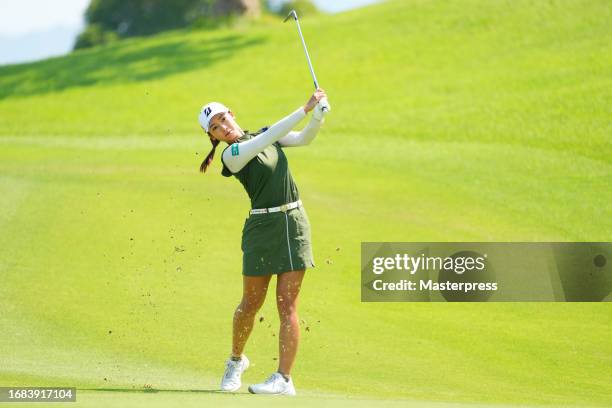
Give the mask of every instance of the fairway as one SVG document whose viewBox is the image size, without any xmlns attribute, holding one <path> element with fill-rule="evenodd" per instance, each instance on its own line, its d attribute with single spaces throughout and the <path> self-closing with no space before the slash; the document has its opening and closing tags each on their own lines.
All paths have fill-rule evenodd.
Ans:
<svg viewBox="0 0 612 408">
<path fill-rule="evenodd" d="M 224 394 L 220 392 L 206 389 L 180 390 L 155 390 L 135 391 L 131 389 L 123 389 L 113 388 L 109 389 L 99 388 L 94 390 L 86 389 L 77 390 L 77 403 L 53 403 L 62 406 L 95 407 L 121 406 L 140 407 L 165 407 L 171 405 L 179 405 L 185 408 L 207 406 L 240 407 L 279 407 L 288 405 L 286 399 L 273 396 L 258 396 L 242 393 Z M 297 407 L 309 407 L 313 406 L 330 407 L 368 407 L 373 406 L 387 408 L 403 407 L 412 408 L 525 408 L 542 407 L 542 405 L 524 405 L 461 403 L 427 402 L 423 401 L 362 398 L 329 394 L 317 394 L 310 392 L 301 392 L 300 395 L 291 399 L 291 405 Z M 19 407 L 37 407 L 42 403 L 18 403 Z M 562 405 L 567 408 L 572 405 Z"/>
<path fill-rule="evenodd" d="M 94 391 L 86 390 L 78 391 L 77 404 L 69 403 L 61 404 L 66 406 L 89 407 L 125 406 L 136 407 L 164 407 L 178 405 L 187 408 L 206 406 L 241 407 L 286 407 L 288 403 L 286 399 L 273 396 L 256 396 L 248 394 L 232 394 L 224 395 L 217 392 L 206 390 L 193 390 L 137 391 L 117 389 L 109 390 L 102 389 Z M 351 407 L 364 408 L 373 406 L 385 408 L 483 408 L 487 407 L 498 408 L 530 408 L 534 406 L 520 405 L 504 405 L 448 403 L 401 400 L 383 400 L 367 399 L 320 394 L 316 395 L 306 394 L 290 399 L 291 406 L 300 408 L 316 406 L 325 407 Z M 19 407 L 36 407 L 42 405 L 39 403 L 19 403 Z"/>
<path fill-rule="evenodd" d="M 479 407 L 612 407 L 612 303 L 360 303 L 360 242 L 393 241 L 612 241 L 612 5 L 606 0 L 527 1 L 387 1 L 338 15 L 318 15 L 301 21 L 320 84 L 327 91 L 333 108 L 316 140 L 307 147 L 284 149 L 312 224 L 315 269 L 307 271 L 300 298 L 301 344 L 293 374 L 298 396 L 290 401 L 249 395 L 245 386 L 265 379 L 277 366 L 278 319 L 273 294 L 269 293 L 245 352 L 252 362 L 238 395 L 216 393 L 231 343 L 231 317 L 240 299 L 241 265 L 240 236 L 250 203 L 239 181 L 222 176 L 219 156 L 204 176 L 197 171 L 211 145 L 196 121 L 201 104 L 216 99 L 232 108 L 241 127 L 256 131 L 298 108 L 313 90 L 295 28 L 270 19 L 213 31 L 181 30 L 146 38 L 136 38 L 35 63 L 0 67 L 0 328 L 0 386 L 76 386 L 78 407 L 282 406 L 474 408 Z"/>
</svg>

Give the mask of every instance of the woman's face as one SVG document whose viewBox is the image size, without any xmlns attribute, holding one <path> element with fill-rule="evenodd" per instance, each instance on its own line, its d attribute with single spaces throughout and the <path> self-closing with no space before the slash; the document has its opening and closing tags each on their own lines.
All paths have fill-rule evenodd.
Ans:
<svg viewBox="0 0 612 408">
<path fill-rule="evenodd" d="M 211 119 L 209 127 L 209 132 L 214 139 L 225 142 L 229 144 L 235 142 L 238 138 L 242 136 L 242 131 L 236 122 L 232 112 L 228 112 L 226 113 L 220 113 L 216 115 Z"/>
</svg>

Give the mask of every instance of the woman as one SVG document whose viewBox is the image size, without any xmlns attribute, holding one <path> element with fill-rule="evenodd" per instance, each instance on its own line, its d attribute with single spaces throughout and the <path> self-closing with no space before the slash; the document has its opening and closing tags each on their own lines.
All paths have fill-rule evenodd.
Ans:
<svg viewBox="0 0 612 408">
<path fill-rule="evenodd" d="M 291 370 L 296 354 L 300 335 L 297 311 L 298 296 L 306 268 L 314 267 L 309 222 L 282 148 L 307 145 L 315 138 L 327 111 L 322 108 L 326 94 L 322 89 L 318 89 L 303 106 L 268 128 L 252 133 L 242 130 L 236 122 L 234 114 L 221 103 L 211 102 L 202 108 L 199 118 L 200 125 L 208 134 L 213 148 L 199 169 L 204 172 L 212 161 L 217 147 L 221 141 L 228 144 L 222 154 L 222 175 L 227 177 L 234 176 L 242 183 L 250 198 L 252 208 L 243 228 L 242 242 L 243 260 L 243 296 L 233 316 L 233 336 L 231 357 L 227 362 L 220 388 L 225 391 L 237 391 L 241 386 L 241 375 L 249 366 L 249 360 L 242 352 L 253 327 L 255 315 L 263 304 L 272 275 L 277 275 L 276 301 L 280 320 L 279 341 L 279 361 L 278 370 L 262 383 L 249 386 L 250 393 L 296 395 L 291 375 Z M 313 109 L 313 117 L 302 131 L 290 131 Z"/>
</svg>

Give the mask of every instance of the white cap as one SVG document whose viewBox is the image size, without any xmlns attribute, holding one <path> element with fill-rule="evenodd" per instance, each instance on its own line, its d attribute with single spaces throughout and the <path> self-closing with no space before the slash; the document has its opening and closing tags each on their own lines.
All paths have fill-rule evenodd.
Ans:
<svg viewBox="0 0 612 408">
<path fill-rule="evenodd" d="M 202 107 L 199 116 L 199 122 L 202 128 L 207 132 L 209 131 L 209 127 L 210 121 L 216 114 L 229 112 L 229 109 L 224 105 L 220 103 L 216 102 L 210 102 Z"/>
</svg>

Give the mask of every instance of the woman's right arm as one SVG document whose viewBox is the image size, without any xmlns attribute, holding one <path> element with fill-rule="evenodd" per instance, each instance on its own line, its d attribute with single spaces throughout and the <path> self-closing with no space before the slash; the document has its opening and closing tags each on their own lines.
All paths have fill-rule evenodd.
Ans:
<svg viewBox="0 0 612 408">
<path fill-rule="evenodd" d="M 318 103 L 313 111 L 313 115 L 307 125 L 300 131 L 291 131 L 285 136 L 281 138 L 278 142 L 284 147 L 304 146 L 310 144 L 316 136 L 324 121 L 325 111 L 323 111 L 321 103 Z"/>
<path fill-rule="evenodd" d="M 222 161 L 229 170 L 233 173 L 240 171 L 249 161 L 255 157 L 266 148 L 288 134 L 306 115 L 305 108 L 301 107 L 279 121 L 257 136 L 247 141 L 239 143 L 234 143 L 224 150 L 222 156 Z"/>
</svg>

